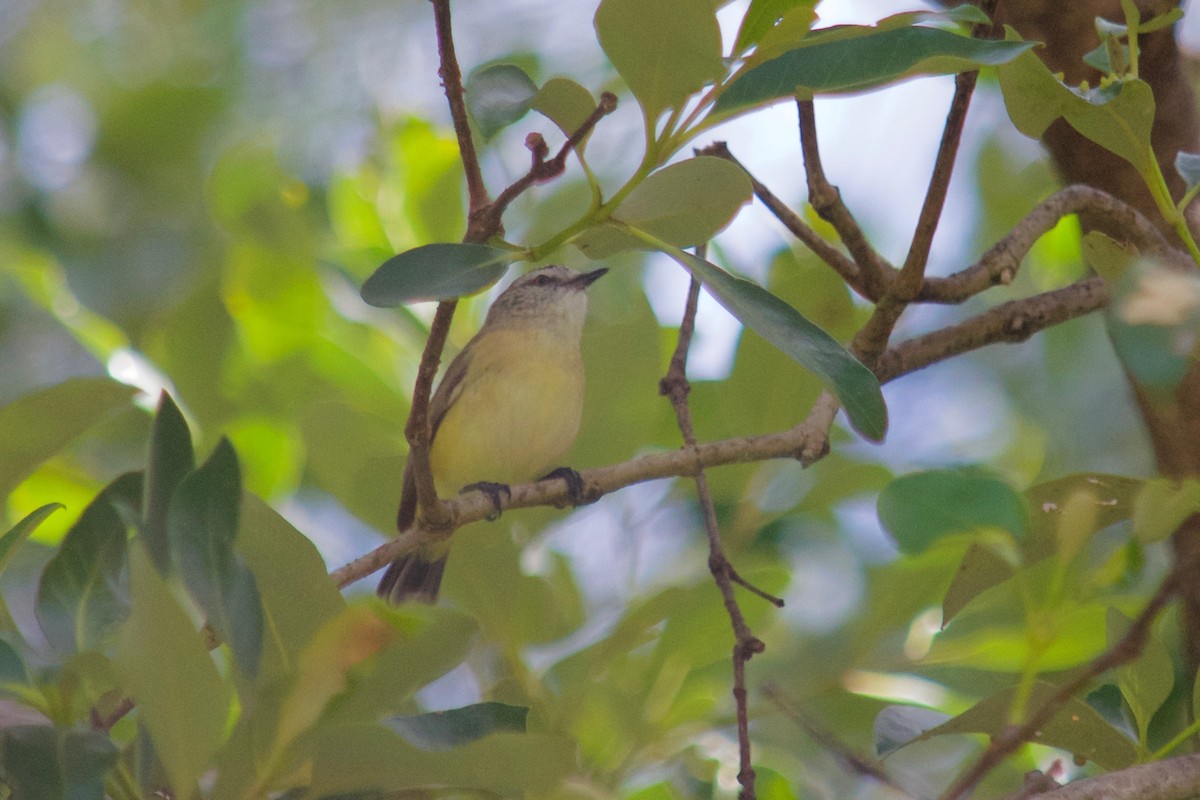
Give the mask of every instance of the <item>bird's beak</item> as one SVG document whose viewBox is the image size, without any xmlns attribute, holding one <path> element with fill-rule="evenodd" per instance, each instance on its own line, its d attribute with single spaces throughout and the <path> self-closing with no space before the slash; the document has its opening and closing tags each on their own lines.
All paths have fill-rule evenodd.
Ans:
<svg viewBox="0 0 1200 800">
<path fill-rule="evenodd" d="M 575 278 L 572 282 L 578 289 L 582 290 L 586 288 L 609 271 L 606 267 L 597 270 L 584 273 Z"/>
</svg>

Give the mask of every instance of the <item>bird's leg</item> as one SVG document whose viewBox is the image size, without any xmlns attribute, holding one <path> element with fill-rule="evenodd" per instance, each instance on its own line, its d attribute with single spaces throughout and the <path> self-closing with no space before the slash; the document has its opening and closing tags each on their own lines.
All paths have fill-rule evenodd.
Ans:
<svg viewBox="0 0 1200 800">
<path fill-rule="evenodd" d="M 563 466 L 556 468 L 538 480 L 542 481 L 556 479 L 561 479 L 566 483 L 568 492 L 568 500 L 571 506 L 578 506 L 585 503 L 584 490 L 584 483 L 580 474 L 572 468 Z"/>
<path fill-rule="evenodd" d="M 511 499 L 511 490 L 507 484 L 485 481 L 481 481 L 464 486 L 460 490 L 460 495 L 473 491 L 480 491 L 490 499 L 495 509 L 494 513 L 487 516 L 487 521 L 493 521 L 499 518 L 501 514 L 501 494 Z"/>
</svg>

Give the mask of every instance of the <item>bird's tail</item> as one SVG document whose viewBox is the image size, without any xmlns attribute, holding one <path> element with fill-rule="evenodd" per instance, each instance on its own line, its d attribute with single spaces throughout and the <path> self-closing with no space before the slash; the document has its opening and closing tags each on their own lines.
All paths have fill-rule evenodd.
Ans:
<svg viewBox="0 0 1200 800">
<path fill-rule="evenodd" d="M 386 570 L 377 588 L 378 595 L 397 605 L 412 601 L 431 604 L 436 601 L 448 554 L 448 548 L 430 548 L 426 545 L 393 561 Z"/>
</svg>

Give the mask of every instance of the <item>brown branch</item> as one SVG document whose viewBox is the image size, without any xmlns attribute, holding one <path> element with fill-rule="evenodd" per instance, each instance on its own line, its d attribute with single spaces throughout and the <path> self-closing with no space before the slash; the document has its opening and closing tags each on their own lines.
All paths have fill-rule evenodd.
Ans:
<svg viewBox="0 0 1200 800">
<path fill-rule="evenodd" d="M 1152 763 L 1135 765 L 1118 771 L 1072 782 L 1063 786 L 1024 796 L 1042 800 L 1187 800 L 1200 794 L 1200 754 L 1194 754 Z"/>
<path fill-rule="evenodd" d="M 992 737 L 987 748 L 974 765 L 940 796 L 939 800 L 961 800 L 969 795 L 988 774 L 1025 743 L 1035 739 L 1039 730 L 1073 697 L 1097 677 L 1108 670 L 1132 662 L 1142 651 L 1154 621 L 1177 592 L 1185 574 L 1184 565 L 1177 563 L 1121 639 L 1079 671 L 1019 725 L 1011 725 Z"/>
<path fill-rule="evenodd" d="M 847 248 L 862 274 L 860 280 L 864 284 L 865 296 L 879 298 L 896 270 L 876 252 L 841 198 L 839 190 L 829 182 L 823 169 L 818 144 L 814 108 L 811 100 L 798 100 L 800 142 L 808 187 L 809 202 L 820 217 L 832 225 Z"/>
<path fill-rule="evenodd" d="M 1034 333 L 1105 307 L 1109 301 L 1109 291 L 1102 278 L 1092 277 L 1060 289 L 1002 304 L 965 321 L 901 343 L 884 352 L 876 362 L 875 373 L 882 383 L 963 353 L 999 342 L 1018 343 L 1027 341 Z"/>
<path fill-rule="evenodd" d="M 546 152 L 545 143 L 539 135 L 532 134 L 527 143 L 533 154 L 533 163 L 527 172 L 500 193 L 494 202 L 487 205 L 471 221 L 471 225 L 490 232 L 489 236 L 500 228 L 501 219 L 508 206 L 521 194 L 534 185 L 557 177 L 564 172 L 568 156 L 593 129 L 603 117 L 613 112 L 617 106 L 617 97 L 609 92 L 603 92 L 597 106 L 585 121 L 571 134 L 555 156 L 549 160 L 545 160 Z"/>
<path fill-rule="evenodd" d="M 995 285 L 1006 285 L 1014 279 L 1024 257 L 1039 238 L 1057 225 L 1063 217 L 1073 214 L 1086 214 L 1097 229 L 1115 238 L 1132 243 L 1144 254 L 1181 266 L 1189 263 L 1186 255 L 1174 249 L 1156 226 L 1135 208 L 1100 190 L 1080 185 L 1062 188 L 1040 203 L 1006 235 L 992 247 L 974 264 L 946 278 L 927 278 L 915 300 L 923 302 L 958 304 Z"/>
<path fill-rule="evenodd" d="M 456 55 L 451 23 L 450 0 L 432 0 L 439 57 L 439 73 L 451 115 L 467 182 L 469 202 L 468 220 L 472 218 L 489 204 L 490 200 L 481 172 L 467 113 L 461 70 Z M 491 237 L 466 239 L 470 241 L 482 242 Z"/>
<path fill-rule="evenodd" d="M 730 152 L 725 142 L 715 142 L 701 150 L 697 154 L 719 157 L 730 161 L 743 169 L 749 178 L 756 196 L 789 231 L 819 258 L 832 268 L 853 289 L 863 297 L 873 302 L 878 299 L 878 280 L 867 279 L 865 270 L 830 244 L 807 224 L 804 220 L 751 174 Z M 895 269 L 879 259 L 879 270 L 886 274 L 895 274 Z"/>
</svg>

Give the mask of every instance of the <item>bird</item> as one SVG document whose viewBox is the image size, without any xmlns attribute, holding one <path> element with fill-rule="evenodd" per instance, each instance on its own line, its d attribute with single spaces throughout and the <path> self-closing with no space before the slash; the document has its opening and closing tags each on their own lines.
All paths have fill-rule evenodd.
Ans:
<svg viewBox="0 0 1200 800">
<path fill-rule="evenodd" d="M 429 412 L 432 435 L 430 454 L 431 470 L 439 496 L 476 489 L 487 492 L 499 508 L 499 493 L 506 493 L 509 484 L 531 481 L 566 452 L 577 436 L 583 411 L 584 375 L 580 346 L 587 309 L 587 290 L 607 269 L 584 272 L 553 264 L 522 275 L 495 299 L 479 331 L 450 363 L 430 401 Z M 393 604 L 436 601 L 450 547 L 449 539 L 425 544 L 391 562 L 379 584 L 376 593 Z M 398 532 L 408 531 L 416 521 L 417 500 L 411 455 L 405 467 L 397 524 Z M 553 471 L 550 476 L 565 477 L 578 495 L 578 475 L 565 467 Z"/>
</svg>

